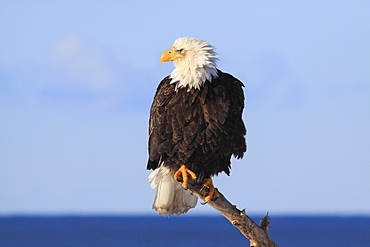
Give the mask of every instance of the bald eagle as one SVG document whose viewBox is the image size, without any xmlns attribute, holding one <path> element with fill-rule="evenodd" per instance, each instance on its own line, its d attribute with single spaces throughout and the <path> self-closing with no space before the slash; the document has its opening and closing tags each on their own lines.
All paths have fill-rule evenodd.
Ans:
<svg viewBox="0 0 370 247">
<path fill-rule="evenodd" d="M 242 119 L 244 104 L 243 83 L 231 75 L 218 70 L 216 66 L 218 58 L 214 47 L 205 41 L 193 38 L 184 37 L 176 39 L 171 49 L 164 52 L 160 58 L 160 62 L 172 61 L 175 67 L 171 74 L 163 79 L 158 86 L 150 111 L 149 130 L 149 157 L 147 165 L 148 170 L 155 170 L 148 176 L 152 188 L 157 188 L 153 207 L 158 213 L 170 216 L 174 214 L 181 214 L 196 206 L 197 198 L 187 188 L 190 182 L 201 183 L 209 188 L 209 194 L 205 197 L 205 201 L 214 200 L 219 195 L 213 184 L 211 177 L 221 172 L 230 173 L 231 157 L 242 158 L 246 150 L 246 129 Z"/>
</svg>

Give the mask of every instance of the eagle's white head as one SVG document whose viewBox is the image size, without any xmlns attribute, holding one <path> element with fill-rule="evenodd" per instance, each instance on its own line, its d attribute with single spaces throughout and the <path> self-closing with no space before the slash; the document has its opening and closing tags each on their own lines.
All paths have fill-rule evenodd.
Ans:
<svg viewBox="0 0 370 247">
<path fill-rule="evenodd" d="M 213 77 L 217 77 L 217 70 L 216 65 L 218 58 L 213 46 L 203 40 L 192 38 L 184 37 L 176 39 L 171 49 L 164 52 L 160 58 L 161 64 L 165 61 L 171 61 L 174 63 L 175 67 L 170 76 L 172 80 L 171 83 L 176 83 L 176 90 L 188 86 L 188 91 L 192 88 L 199 89 L 204 83 L 207 80 L 211 81 Z"/>
</svg>

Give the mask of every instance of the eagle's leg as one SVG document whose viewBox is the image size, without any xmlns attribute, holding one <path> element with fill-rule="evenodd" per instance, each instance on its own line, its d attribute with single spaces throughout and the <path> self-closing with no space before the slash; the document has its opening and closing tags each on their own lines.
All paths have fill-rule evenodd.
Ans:
<svg viewBox="0 0 370 247">
<path fill-rule="evenodd" d="M 207 178 L 202 181 L 203 186 L 209 188 L 208 194 L 206 196 L 204 200 L 207 202 L 211 200 L 213 200 L 219 197 L 219 193 L 217 189 L 214 187 L 213 182 L 211 178 Z"/>
<path fill-rule="evenodd" d="M 182 181 L 182 185 L 185 189 L 186 188 L 188 187 L 188 183 L 189 177 L 194 180 L 197 178 L 196 174 L 185 166 L 186 165 L 181 165 L 181 166 L 178 170 L 174 175 L 174 178 L 179 181 Z"/>
</svg>

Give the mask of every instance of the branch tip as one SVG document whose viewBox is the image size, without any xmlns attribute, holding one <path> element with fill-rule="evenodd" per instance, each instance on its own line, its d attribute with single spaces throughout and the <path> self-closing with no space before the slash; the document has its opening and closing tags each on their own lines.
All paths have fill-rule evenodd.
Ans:
<svg viewBox="0 0 370 247">
<path fill-rule="evenodd" d="M 240 213 L 241 216 L 246 215 L 246 209 L 243 209 Z"/>
<path fill-rule="evenodd" d="M 265 217 L 261 219 L 260 223 L 260 227 L 266 231 L 268 231 L 268 229 L 271 223 L 269 221 L 270 217 L 268 215 L 268 211 Z"/>
</svg>

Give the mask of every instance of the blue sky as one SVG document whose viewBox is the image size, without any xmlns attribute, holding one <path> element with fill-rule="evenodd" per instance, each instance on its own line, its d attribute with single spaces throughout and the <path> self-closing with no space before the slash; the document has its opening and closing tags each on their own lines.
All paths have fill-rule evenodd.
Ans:
<svg viewBox="0 0 370 247">
<path fill-rule="evenodd" d="M 122 1 L 32 1 L 0 2 L 0 119 L 0 215 L 25 214 L 156 214 L 151 208 L 154 193 L 147 182 L 148 170 L 146 172 L 148 111 L 157 85 L 173 68 L 169 62 L 162 66 L 159 62 L 160 53 L 170 48 L 176 37 L 188 36 L 205 39 L 216 47 L 220 57 L 219 68 L 234 75 L 245 83 L 246 106 L 244 118 L 248 131 L 248 151 L 243 160 L 234 161 L 230 178 L 223 174 L 215 178 L 215 184 L 233 203 L 251 213 L 290 214 L 370 214 L 370 155 L 368 151 L 370 144 L 370 32 L 370 3 L 363 1 L 312 1 L 303 3 L 295 1 L 221 1 L 138 1 L 134 2 Z M 214 214 L 213 209 L 200 205 L 188 214 Z"/>
</svg>

